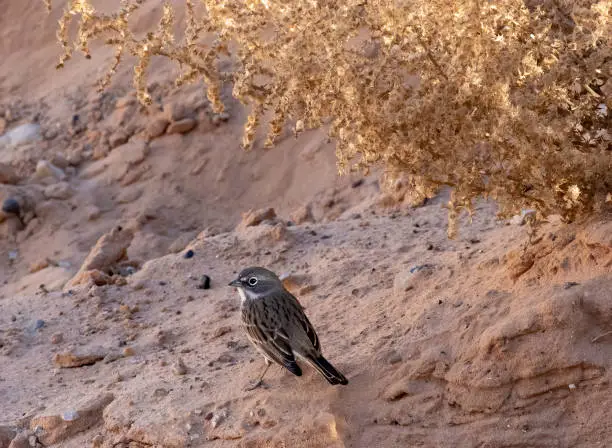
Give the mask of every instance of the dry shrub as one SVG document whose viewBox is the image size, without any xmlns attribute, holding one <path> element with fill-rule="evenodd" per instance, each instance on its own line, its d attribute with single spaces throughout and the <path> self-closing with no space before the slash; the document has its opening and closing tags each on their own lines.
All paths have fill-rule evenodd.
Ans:
<svg viewBox="0 0 612 448">
<path fill-rule="evenodd" d="M 612 0 L 493 1 L 479 0 L 203 0 L 197 6 L 186 0 L 186 38 L 177 43 L 172 33 L 173 7 L 166 3 L 158 28 L 139 40 L 129 29 L 130 16 L 145 0 L 126 1 L 116 15 L 99 15 L 88 0 L 70 1 L 57 33 L 65 49 L 60 66 L 73 54 L 66 31 L 71 18 L 76 15 L 80 22 L 74 46 L 88 55 L 88 42 L 97 37 L 116 48 L 116 59 L 102 85 L 107 84 L 125 52 L 138 56 L 134 79 L 140 101 L 149 102 L 144 75 L 152 55 L 162 55 L 179 63 L 184 70 L 178 82 L 205 80 L 207 95 L 217 112 L 224 108 L 219 96 L 222 82 L 233 84 L 233 94 L 252 110 L 245 127 L 243 146 L 250 148 L 264 112 L 273 113 L 265 145 L 272 146 L 286 123 L 293 123 L 295 132 L 328 124 L 336 141 L 339 170 L 366 169 L 380 162 L 391 173 L 399 173 L 426 196 L 444 184 L 454 188 L 448 211 L 452 226 L 460 208 L 470 209 L 472 200 L 480 196 L 495 198 L 500 203 L 500 216 L 505 217 L 523 208 L 535 208 L 541 216 L 558 213 L 568 220 L 590 215 L 609 205 L 612 188 L 612 131 L 610 110 L 612 95 Z M 228 55 L 228 48 L 235 48 L 231 55 L 237 62 L 231 73 L 218 72 L 218 58 Z M 202 37 L 211 33 L 216 37 L 213 45 L 203 45 Z"/>
</svg>

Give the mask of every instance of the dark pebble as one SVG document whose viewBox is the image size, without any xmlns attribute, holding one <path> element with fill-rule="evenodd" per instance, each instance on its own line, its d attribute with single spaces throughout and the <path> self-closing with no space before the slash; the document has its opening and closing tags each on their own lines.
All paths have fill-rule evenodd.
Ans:
<svg viewBox="0 0 612 448">
<path fill-rule="evenodd" d="M 364 179 L 359 179 L 355 181 L 351 184 L 351 186 L 352 188 L 356 188 L 362 186 L 364 182 Z"/>
<path fill-rule="evenodd" d="M 3 203 L 2 207 L 2 211 L 5 213 L 17 215 L 21 214 L 20 213 L 20 206 L 17 200 L 13 198 L 7 198 Z"/>
<path fill-rule="evenodd" d="M 37 319 L 34 325 L 34 329 L 37 330 L 45 326 L 45 321 L 41 319 Z"/>
<path fill-rule="evenodd" d="M 210 284 L 211 280 L 209 276 L 207 275 L 203 275 L 200 280 L 199 284 L 197 286 L 198 289 L 203 289 L 205 290 L 210 289 Z"/>
<path fill-rule="evenodd" d="M 193 257 L 194 255 L 194 251 L 190 249 L 191 250 L 189 250 L 184 254 L 184 258 L 187 259 L 189 259 Z"/>
<path fill-rule="evenodd" d="M 563 287 L 565 288 L 563 289 L 569 289 L 575 286 L 579 285 L 579 283 L 575 282 L 565 282 Z"/>
</svg>

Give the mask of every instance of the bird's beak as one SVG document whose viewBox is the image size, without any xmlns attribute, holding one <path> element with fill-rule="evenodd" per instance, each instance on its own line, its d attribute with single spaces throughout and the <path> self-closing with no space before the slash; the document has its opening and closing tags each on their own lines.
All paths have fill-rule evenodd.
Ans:
<svg viewBox="0 0 612 448">
<path fill-rule="evenodd" d="M 230 286 L 235 287 L 239 287 L 241 284 L 241 282 L 237 279 L 236 279 L 232 281 L 227 285 Z"/>
</svg>

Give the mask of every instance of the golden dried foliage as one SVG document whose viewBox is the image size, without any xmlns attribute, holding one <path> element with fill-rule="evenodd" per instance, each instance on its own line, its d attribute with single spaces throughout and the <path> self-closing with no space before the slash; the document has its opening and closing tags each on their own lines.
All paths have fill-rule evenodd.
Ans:
<svg viewBox="0 0 612 448">
<path fill-rule="evenodd" d="M 264 113 L 273 114 L 265 146 L 273 145 L 287 121 L 295 122 L 295 132 L 328 124 L 337 144 L 338 165 L 341 172 L 383 164 L 391 174 L 400 173 L 425 197 L 444 185 L 454 188 L 448 211 L 452 230 L 460 209 L 470 209 L 473 198 L 490 197 L 499 201 L 501 217 L 525 208 L 535 208 L 541 216 L 556 213 L 570 220 L 603 209 L 612 189 L 612 0 L 457 0 L 202 0 L 197 8 L 186 0 L 185 39 L 176 43 L 172 32 L 173 7 L 165 3 L 159 27 L 138 40 L 129 29 L 130 16 L 145 0 L 124 1 L 120 10 L 112 15 L 99 14 L 88 0 L 71 0 L 60 23 L 58 37 L 65 49 L 60 66 L 73 54 L 66 32 L 71 17 L 79 16 L 79 30 L 74 46 L 88 56 L 88 42 L 97 37 L 116 48 L 116 59 L 102 85 L 106 85 L 126 51 L 138 57 L 134 78 L 140 101 L 148 102 L 145 75 L 151 56 L 160 55 L 178 62 L 184 70 L 178 83 L 203 79 L 214 110 L 222 111 L 221 82 L 232 83 L 234 96 L 251 108 L 242 144 L 249 149 Z M 220 55 L 229 55 L 230 42 L 237 62 L 232 73 L 220 73 L 217 64 Z M 214 44 L 206 46 L 200 40 L 206 32 L 215 36 Z"/>
</svg>

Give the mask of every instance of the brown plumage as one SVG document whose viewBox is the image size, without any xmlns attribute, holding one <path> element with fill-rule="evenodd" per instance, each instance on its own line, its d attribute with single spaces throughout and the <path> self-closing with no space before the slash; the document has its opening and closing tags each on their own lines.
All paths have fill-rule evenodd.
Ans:
<svg viewBox="0 0 612 448">
<path fill-rule="evenodd" d="M 241 313 L 243 326 L 250 341 L 266 360 L 266 367 L 257 384 L 259 385 L 271 362 L 279 364 L 297 376 L 302 376 L 302 371 L 297 362 L 296 357 L 305 361 L 313 367 L 331 384 L 348 384 L 348 380 L 333 366 L 322 355 L 319 339 L 314 328 L 296 298 L 284 288 L 279 278 L 271 271 L 258 267 L 244 269 L 230 285 L 238 288 L 242 299 Z"/>
</svg>

